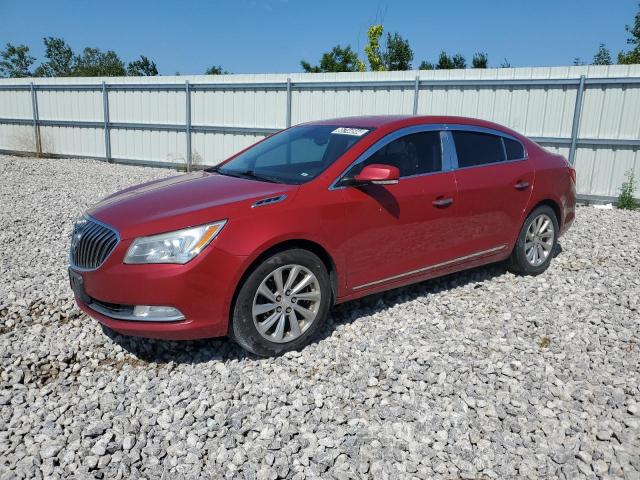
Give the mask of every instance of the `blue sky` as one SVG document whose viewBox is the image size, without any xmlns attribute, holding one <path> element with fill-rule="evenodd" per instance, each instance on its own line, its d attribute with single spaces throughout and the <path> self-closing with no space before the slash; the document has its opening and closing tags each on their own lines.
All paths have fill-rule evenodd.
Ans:
<svg viewBox="0 0 640 480">
<path fill-rule="evenodd" d="M 409 40 L 415 54 L 414 67 L 424 59 L 434 62 L 442 49 L 450 53 L 461 52 L 469 60 L 475 51 L 488 52 L 490 65 L 497 66 L 506 58 L 515 66 L 542 66 L 571 65 L 575 56 L 590 62 L 600 42 L 606 43 L 614 54 L 627 47 L 624 26 L 631 23 L 638 8 L 638 0 L 528 0 L 373 1 L 299 0 L 137 1 L 110 0 L 106 1 L 0 0 L 0 43 L 26 43 L 40 61 L 43 55 L 42 36 L 62 36 L 77 52 L 86 46 L 115 50 L 127 62 L 143 53 L 155 61 L 161 74 L 198 74 L 214 63 L 236 73 L 299 72 L 301 58 L 316 64 L 322 53 L 336 44 L 350 44 L 362 54 L 368 26 L 377 21 L 384 24 L 386 31 L 397 31 Z"/>
</svg>

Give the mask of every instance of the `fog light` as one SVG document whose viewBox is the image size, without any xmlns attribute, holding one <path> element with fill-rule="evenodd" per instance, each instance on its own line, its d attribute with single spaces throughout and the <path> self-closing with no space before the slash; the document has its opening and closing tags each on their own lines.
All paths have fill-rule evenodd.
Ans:
<svg viewBox="0 0 640 480">
<path fill-rule="evenodd" d="M 133 313 L 133 317 L 137 319 L 151 321 L 175 321 L 184 319 L 183 314 L 178 309 L 167 306 L 149 306 L 140 305 L 134 306 Z"/>
</svg>

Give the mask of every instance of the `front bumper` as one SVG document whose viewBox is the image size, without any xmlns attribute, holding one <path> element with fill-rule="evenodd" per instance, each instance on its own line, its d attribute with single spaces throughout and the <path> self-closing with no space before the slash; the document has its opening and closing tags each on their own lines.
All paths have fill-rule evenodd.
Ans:
<svg viewBox="0 0 640 480">
<path fill-rule="evenodd" d="M 121 262 L 130 242 L 121 242 L 103 265 L 92 271 L 80 271 L 72 267 L 71 272 L 81 275 L 84 295 L 75 292 L 76 302 L 83 311 L 111 329 L 126 335 L 175 340 L 209 338 L 227 335 L 232 298 L 247 258 L 232 255 L 211 245 L 197 257 L 186 265 L 166 264 L 126 265 Z M 126 320 L 118 319 L 116 314 L 109 314 L 109 310 L 97 306 L 105 304 L 128 306 L 141 305 L 174 307 L 182 313 L 184 319 L 174 321 Z M 94 300 L 96 306 L 92 308 Z"/>
</svg>

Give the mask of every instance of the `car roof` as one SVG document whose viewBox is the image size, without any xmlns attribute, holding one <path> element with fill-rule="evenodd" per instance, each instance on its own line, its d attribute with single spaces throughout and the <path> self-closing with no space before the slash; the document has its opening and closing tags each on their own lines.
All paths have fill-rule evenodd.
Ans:
<svg viewBox="0 0 640 480">
<path fill-rule="evenodd" d="M 372 115 L 368 116 L 357 116 L 337 118 L 308 122 L 306 125 L 335 125 L 348 127 L 369 128 L 392 127 L 399 128 L 405 126 L 420 124 L 458 124 L 475 126 L 495 129 L 510 133 L 517 134 L 517 133 L 506 127 L 489 121 L 467 117 L 455 116 L 444 116 L 426 115 L 422 116 L 410 115 Z"/>
</svg>

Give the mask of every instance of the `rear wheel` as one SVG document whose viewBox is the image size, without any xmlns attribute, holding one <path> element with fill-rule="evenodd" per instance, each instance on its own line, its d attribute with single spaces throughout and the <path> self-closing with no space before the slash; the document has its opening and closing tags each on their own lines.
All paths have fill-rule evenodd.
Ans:
<svg viewBox="0 0 640 480">
<path fill-rule="evenodd" d="M 515 273 L 527 275 L 537 275 L 545 271 L 548 267 L 555 251 L 559 229 L 557 217 L 551 207 L 542 205 L 529 214 L 522 227 L 509 261 L 509 269 Z"/>
<path fill-rule="evenodd" d="M 277 253 L 266 259 L 252 271 L 240 288 L 234 308 L 230 332 L 232 337 L 244 348 L 260 356 L 273 356 L 305 346 L 313 337 L 327 316 L 331 301 L 331 290 L 328 272 L 322 261 L 313 253 L 300 249 L 293 249 Z"/>
</svg>

